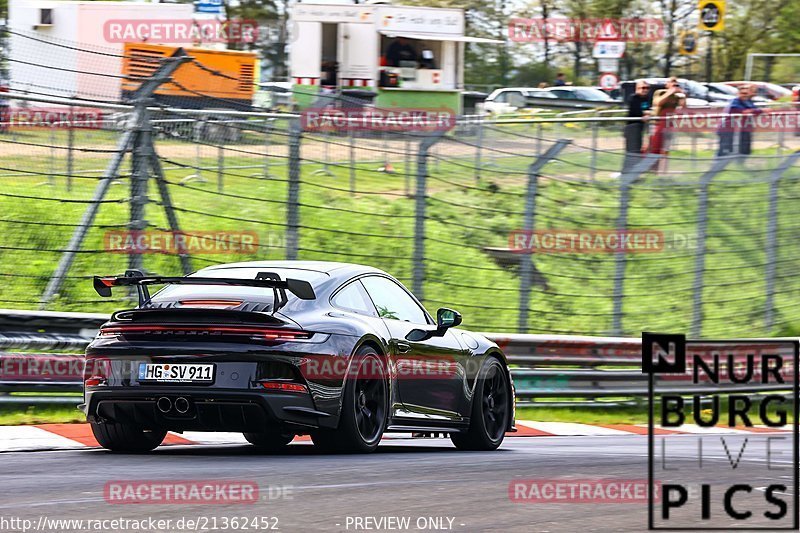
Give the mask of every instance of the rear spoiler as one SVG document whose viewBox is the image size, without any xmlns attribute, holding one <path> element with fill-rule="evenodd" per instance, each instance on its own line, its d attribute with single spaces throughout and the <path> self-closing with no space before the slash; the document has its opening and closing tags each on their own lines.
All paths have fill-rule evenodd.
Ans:
<svg viewBox="0 0 800 533">
<path fill-rule="evenodd" d="M 94 276 L 93 285 L 96 292 L 102 297 L 110 297 L 112 293 L 112 287 L 127 286 L 136 286 L 139 294 L 139 304 L 142 305 L 150 299 L 148 285 L 176 284 L 185 285 L 215 285 L 244 286 L 273 289 L 276 294 L 274 309 L 276 310 L 286 303 L 285 290 L 289 291 L 299 298 L 305 300 L 312 300 L 316 298 L 313 288 L 308 281 L 288 278 L 283 281 L 276 273 L 264 272 L 259 272 L 255 279 L 203 277 L 175 277 L 147 276 L 137 270 L 129 270 L 122 276 L 114 276 L 106 277 Z M 277 298 L 280 292 L 281 299 Z"/>
</svg>

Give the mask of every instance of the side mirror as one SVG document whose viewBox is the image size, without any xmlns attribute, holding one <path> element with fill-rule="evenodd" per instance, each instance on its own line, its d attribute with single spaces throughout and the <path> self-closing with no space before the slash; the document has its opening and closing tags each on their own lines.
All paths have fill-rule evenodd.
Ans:
<svg viewBox="0 0 800 533">
<path fill-rule="evenodd" d="M 440 337 L 444 335 L 448 328 L 454 327 L 460 325 L 462 321 L 462 317 L 460 313 L 451 309 L 445 308 L 440 308 L 437 312 L 437 326 L 435 330 L 427 329 L 414 329 L 409 332 L 405 338 L 410 341 L 419 342 L 435 337 Z"/>
<path fill-rule="evenodd" d="M 443 333 L 446 329 L 460 325 L 462 322 L 462 318 L 461 314 L 454 310 L 446 308 L 441 308 L 437 310 L 437 329 Z"/>
</svg>

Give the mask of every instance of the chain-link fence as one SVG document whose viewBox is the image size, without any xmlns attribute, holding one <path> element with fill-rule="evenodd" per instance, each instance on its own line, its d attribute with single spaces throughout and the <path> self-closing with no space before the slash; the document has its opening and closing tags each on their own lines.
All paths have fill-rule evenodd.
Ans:
<svg viewBox="0 0 800 533">
<path fill-rule="evenodd" d="M 139 267 L 160 274 L 176 274 L 214 264 L 263 259 L 299 259 L 364 263 L 387 270 L 413 289 L 429 308 L 450 306 L 463 312 L 465 327 L 479 330 L 592 334 L 637 334 L 643 330 L 690 331 L 697 336 L 757 336 L 787 331 L 800 321 L 795 263 L 800 229 L 791 206 L 800 193 L 799 142 L 793 131 L 754 132 L 749 156 L 718 156 L 719 137 L 715 131 L 675 131 L 659 154 L 626 155 L 624 131 L 629 121 L 612 113 L 546 114 L 524 118 L 462 117 L 454 127 L 433 132 L 388 127 L 309 129 L 302 116 L 211 107 L 193 110 L 158 103 L 142 92 L 126 101 L 91 102 L 88 97 L 13 91 L 8 96 L 21 111 L 6 120 L 0 140 L 0 303 L 3 307 L 106 311 L 132 304 L 129 299 L 98 299 L 89 278 Z M 324 104 L 339 107 L 345 102 L 334 94 Z M 135 79 L 142 88 L 154 77 Z"/>
</svg>

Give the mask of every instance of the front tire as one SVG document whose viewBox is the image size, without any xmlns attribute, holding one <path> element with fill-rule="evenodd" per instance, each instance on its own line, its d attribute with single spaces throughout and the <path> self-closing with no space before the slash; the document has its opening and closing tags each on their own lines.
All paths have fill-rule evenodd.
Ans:
<svg viewBox="0 0 800 533">
<path fill-rule="evenodd" d="M 295 438 L 295 434 L 291 433 L 270 432 L 250 433 L 245 432 L 243 434 L 246 440 L 263 451 L 279 451 L 283 449 Z"/>
<path fill-rule="evenodd" d="M 484 451 L 489 451 L 497 449 L 503 441 L 510 420 L 511 412 L 510 403 L 511 399 L 511 387 L 504 365 L 497 359 L 489 356 L 484 363 L 480 371 L 475 387 L 475 393 L 472 400 L 472 406 L 469 430 L 464 433 L 452 433 L 450 439 L 459 450 Z"/>
<path fill-rule="evenodd" d="M 372 347 L 364 346 L 357 352 L 345 381 L 341 415 L 338 429 L 319 431 L 311 435 L 314 445 L 321 449 L 334 452 L 367 453 L 374 451 L 378 446 L 386 426 L 388 407 L 388 389 L 385 369 L 382 359 Z"/>
<path fill-rule="evenodd" d="M 92 422 L 90 425 L 95 438 L 102 447 L 115 452 L 127 452 L 138 453 L 151 451 L 160 445 L 166 436 L 167 430 L 146 430 L 137 426 L 117 423 L 98 423 Z"/>
</svg>

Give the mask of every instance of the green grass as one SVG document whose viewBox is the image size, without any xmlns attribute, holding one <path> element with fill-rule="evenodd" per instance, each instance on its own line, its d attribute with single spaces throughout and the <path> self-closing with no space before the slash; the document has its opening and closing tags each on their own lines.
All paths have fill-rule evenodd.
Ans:
<svg viewBox="0 0 800 533">
<path fill-rule="evenodd" d="M 38 404 L 29 406 L 7 405 L 0 406 L 0 425 L 24 425 L 54 423 L 72 423 L 85 422 L 85 415 L 75 407 L 58 404 Z M 80 398 L 76 398 L 76 406 L 81 400 Z"/>
<path fill-rule="evenodd" d="M 465 327 L 486 331 L 516 331 L 520 280 L 515 267 L 496 263 L 485 247 L 508 247 L 509 233 L 522 227 L 528 166 L 534 157 L 521 148 L 499 142 L 515 140 L 514 136 L 493 141 L 499 152 L 485 151 L 481 181 L 475 181 L 472 154 L 446 155 L 458 142 L 439 149 L 429 164 L 424 302 L 431 309 L 447 305 L 463 311 Z M 405 196 L 407 170 L 414 174 L 416 161 L 406 170 L 403 153 L 390 155 L 396 174 L 376 173 L 384 154 L 378 151 L 361 153 L 356 170 L 356 194 L 349 194 L 350 170 L 345 163 L 329 166 L 332 176 L 316 173 L 322 165 L 305 163 L 301 173 L 299 258 L 363 262 L 385 269 L 411 285 L 415 200 Z M 766 259 L 763 235 L 766 231 L 768 186 L 764 183 L 740 184 L 735 181 L 754 176 L 754 168 L 733 167 L 716 178 L 711 188 L 704 298 L 704 335 L 756 336 L 768 334 L 763 323 Z M 33 308 L 86 205 L 65 200 L 90 200 L 97 179 L 74 179 L 72 191 L 66 192 L 64 177 L 55 176 L 53 185 L 42 185 L 48 177 L 0 170 L 0 282 L 0 307 Z M 264 246 L 252 254 L 199 255 L 193 259 L 195 268 L 222 262 L 284 258 L 287 186 L 286 160 L 274 157 L 270 171 L 276 179 L 259 179 L 263 158 L 230 150 L 226 151 L 223 191 L 220 195 L 214 169 L 202 172 L 207 181 L 179 184 L 193 169 L 164 166 L 183 230 L 255 230 Z M 546 284 L 534 285 L 530 306 L 530 332 L 607 334 L 611 329 L 612 294 L 615 267 L 613 254 L 536 254 L 532 260 Z M 601 152 L 594 158 L 585 150 L 567 152 L 544 169 L 537 196 L 536 228 L 605 229 L 615 226 L 620 198 L 619 183 L 608 176 L 621 165 L 619 154 Z M 626 334 L 637 335 L 643 330 L 686 331 L 691 321 L 695 257 L 693 249 L 667 249 L 663 253 L 627 255 L 623 327 Z M 122 272 L 127 266 L 126 255 L 103 253 L 105 231 L 124 228 L 128 220 L 127 179 L 112 188 L 71 270 L 69 279 L 50 310 L 113 311 L 129 302 L 101 300 L 94 294 L 87 276 Z M 691 235 L 696 231 L 697 175 L 707 166 L 686 160 L 670 161 L 670 170 L 684 172 L 666 180 L 650 174 L 632 190 L 629 226 Z M 795 260 L 793 245 L 800 237 L 800 229 L 793 217 L 794 200 L 799 192 L 797 168 L 789 170 L 780 189 L 775 323 L 781 325 L 797 323 L 800 280 L 793 276 Z M 25 156 L 26 146 L 19 145 L 19 155 L 4 158 L 1 167 L 45 174 L 65 167 L 62 153 L 51 162 L 48 155 Z M 160 273 L 177 273 L 180 265 L 174 256 L 144 256 L 145 269 Z M 154 228 L 168 227 L 153 182 L 146 217 Z M 75 170 L 104 168 L 108 156 L 86 153 L 75 159 Z M 158 142 L 164 156 L 187 166 L 196 164 L 193 154 L 169 155 L 170 147 L 192 147 L 175 141 Z M 214 147 L 203 147 L 202 166 L 217 165 Z M 588 181 L 589 164 L 605 169 Z M 98 134 L 82 144 L 109 142 Z M 325 154 L 315 148 L 310 158 L 321 161 Z"/>
</svg>

